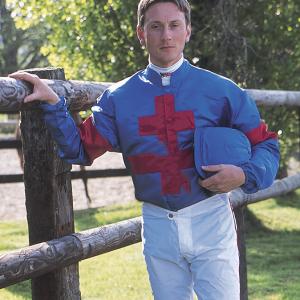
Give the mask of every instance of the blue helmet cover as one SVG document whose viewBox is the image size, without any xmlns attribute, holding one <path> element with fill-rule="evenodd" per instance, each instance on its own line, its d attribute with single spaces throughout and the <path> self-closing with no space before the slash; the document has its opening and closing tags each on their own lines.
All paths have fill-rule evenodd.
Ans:
<svg viewBox="0 0 300 300">
<path fill-rule="evenodd" d="M 206 172 L 200 167 L 204 166 L 223 164 L 231 164 L 236 166 L 240 166 L 250 160 L 251 156 L 251 146 L 249 140 L 243 132 L 235 129 L 224 127 L 200 127 L 195 129 L 194 138 L 194 158 L 197 171 L 202 179 L 204 179 L 215 174 L 212 172 Z"/>
</svg>

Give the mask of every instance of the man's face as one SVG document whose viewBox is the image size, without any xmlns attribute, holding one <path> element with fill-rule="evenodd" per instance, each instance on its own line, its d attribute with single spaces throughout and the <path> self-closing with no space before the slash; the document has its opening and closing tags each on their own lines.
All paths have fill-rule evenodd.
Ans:
<svg viewBox="0 0 300 300">
<path fill-rule="evenodd" d="M 180 11 L 174 3 L 168 2 L 163 3 L 158 3 L 151 6 L 145 13 L 145 18 L 144 27 L 137 27 L 137 34 L 141 44 L 145 46 L 148 51 L 151 63 L 161 67 L 168 67 L 174 64 L 180 59 L 186 42 L 189 40 L 191 32 L 191 26 L 186 24 L 184 13 Z"/>
</svg>

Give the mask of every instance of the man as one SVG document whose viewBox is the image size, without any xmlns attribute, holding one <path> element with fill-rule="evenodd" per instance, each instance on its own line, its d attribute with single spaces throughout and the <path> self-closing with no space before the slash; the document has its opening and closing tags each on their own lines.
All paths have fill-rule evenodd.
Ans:
<svg viewBox="0 0 300 300">
<path fill-rule="evenodd" d="M 248 192 L 254 192 L 271 184 L 275 176 L 278 165 L 278 146 L 275 134 L 267 131 L 265 124 L 261 122 L 256 106 L 246 93 L 229 80 L 206 70 L 193 67 L 183 57 L 183 50 L 191 35 L 190 6 L 186 0 L 141 0 L 138 7 L 138 18 L 137 35 L 141 44 L 149 51 L 149 64 L 147 68 L 116 84 L 106 90 L 92 109 L 93 115 L 77 128 L 68 114 L 64 99 L 60 98 L 35 76 L 24 73 L 12 74 L 14 78 L 27 80 L 34 84 L 34 92 L 23 101 L 45 100 L 41 106 L 45 114 L 45 120 L 59 146 L 59 155 L 72 163 L 89 164 L 106 151 L 122 152 L 126 167 L 130 170 L 135 188 L 136 199 L 143 201 L 143 239 L 144 253 L 154 298 L 161 300 L 183 300 L 192 299 L 193 288 L 199 299 L 233 300 L 239 298 L 239 264 L 234 219 L 230 206 L 227 192 L 239 187 Z M 249 161 L 240 166 L 226 164 L 203 166 L 203 170 L 213 175 L 208 178 L 199 180 L 193 157 L 194 134 L 195 128 L 224 127 L 234 128 L 246 134 L 252 146 L 252 155 Z"/>
</svg>

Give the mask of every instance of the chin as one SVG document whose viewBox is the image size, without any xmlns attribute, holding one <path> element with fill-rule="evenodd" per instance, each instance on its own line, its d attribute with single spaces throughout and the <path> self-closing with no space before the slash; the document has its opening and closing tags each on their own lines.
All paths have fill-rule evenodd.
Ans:
<svg viewBox="0 0 300 300">
<path fill-rule="evenodd" d="M 161 59 L 158 61 L 157 61 L 161 67 L 168 67 L 173 65 L 178 60 L 177 57 L 172 58 L 168 57 L 167 59 Z"/>
</svg>

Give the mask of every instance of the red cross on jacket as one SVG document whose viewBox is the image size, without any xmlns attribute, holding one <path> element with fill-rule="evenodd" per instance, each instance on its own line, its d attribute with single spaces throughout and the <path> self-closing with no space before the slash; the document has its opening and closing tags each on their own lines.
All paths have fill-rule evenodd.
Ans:
<svg viewBox="0 0 300 300">
<path fill-rule="evenodd" d="M 159 172 L 161 176 L 162 188 L 162 194 L 178 194 L 182 186 L 188 192 L 190 189 L 190 184 L 187 178 L 182 172 L 183 169 L 191 168 L 194 167 L 193 150 L 192 148 L 184 149 L 185 150 L 179 149 L 177 134 L 177 132 L 185 130 L 194 129 L 194 115 L 192 111 L 175 111 L 174 95 L 169 94 L 155 97 L 155 115 L 140 117 L 139 120 L 139 132 L 141 136 L 156 135 L 159 141 L 161 141 L 167 148 L 168 154 L 162 156 L 150 153 L 146 153 L 135 156 L 130 156 L 129 159 L 132 168 L 132 172 L 136 174 L 142 174 Z"/>
</svg>

